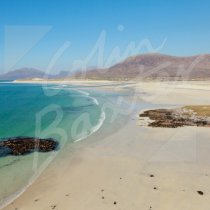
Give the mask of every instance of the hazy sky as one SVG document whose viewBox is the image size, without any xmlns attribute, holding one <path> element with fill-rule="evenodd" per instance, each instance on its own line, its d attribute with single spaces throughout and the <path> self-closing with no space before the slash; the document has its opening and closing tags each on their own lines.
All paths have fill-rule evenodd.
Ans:
<svg viewBox="0 0 210 210">
<path fill-rule="evenodd" d="M 91 66 L 100 65 L 104 66 L 109 65 L 118 61 L 129 55 L 138 53 L 151 52 L 153 47 L 161 53 L 176 55 L 191 55 L 203 53 L 210 53 L 210 0 L 178 0 L 174 1 L 164 0 L 78 0 L 0 0 L 0 71 L 3 72 L 23 67 L 33 67 L 41 69 L 52 68 L 54 72 L 70 69 L 80 60 L 86 61 L 84 65 Z M 93 55 L 91 54 L 95 46 L 98 51 Z M 125 51 L 128 47 L 132 47 L 129 52 Z"/>
</svg>

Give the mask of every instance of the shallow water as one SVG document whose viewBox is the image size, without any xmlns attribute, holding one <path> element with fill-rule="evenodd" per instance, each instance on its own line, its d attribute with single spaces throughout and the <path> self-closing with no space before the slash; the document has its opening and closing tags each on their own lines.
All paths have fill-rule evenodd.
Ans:
<svg viewBox="0 0 210 210">
<path fill-rule="evenodd" d="M 54 138 L 60 142 L 60 151 L 64 149 L 64 145 L 83 139 L 97 130 L 101 125 L 105 117 L 97 100 L 89 95 L 88 93 L 79 91 L 69 86 L 48 85 L 46 88 L 40 85 L 19 84 L 7 83 L 0 83 L 0 102 L 1 106 L 0 113 L 0 141 L 7 137 L 26 136 L 32 136 L 42 138 Z M 56 154 L 56 152 L 52 152 L 50 153 L 34 153 L 29 155 L 16 157 L 12 156 L 4 157 L 0 157 L 0 199 L 1 201 L 10 195 L 16 192 L 34 180 L 38 174 L 40 167 L 44 168 Z"/>
</svg>

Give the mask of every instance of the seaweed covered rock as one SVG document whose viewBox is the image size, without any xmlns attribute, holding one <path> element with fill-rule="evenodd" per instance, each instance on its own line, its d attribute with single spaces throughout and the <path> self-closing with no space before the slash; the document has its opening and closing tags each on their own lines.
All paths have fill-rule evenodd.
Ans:
<svg viewBox="0 0 210 210">
<path fill-rule="evenodd" d="M 163 109 L 149 110 L 145 111 L 139 115 L 141 119 L 142 118 L 148 118 L 151 120 L 148 124 L 148 126 L 153 127 L 161 127 L 174 128 L 186 126 L 191 126 L 206 127 L 210 127 L 210 121 L 209 116 L 201 116 L 197 113 L 192 110 L 182 107 L 183 108 L 167 109 Z"/>
<path fill-rule="evenodd" d="M 39 152 L 48 152 L 56 150 L 58 146 L 58 142 L 53 139 L 42 139 L 30 137 L 16 137 L 14 138 L 2 139 L 0 142 L 0 157 L 9 155 L 13 155 L 15 156 L 28 154 L 36 151 Z"/>
</svg>

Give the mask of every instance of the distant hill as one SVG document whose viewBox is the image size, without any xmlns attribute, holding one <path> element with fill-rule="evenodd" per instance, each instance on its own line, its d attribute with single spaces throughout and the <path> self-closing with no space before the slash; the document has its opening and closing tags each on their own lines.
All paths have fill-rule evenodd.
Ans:
<svg viewBox="0 0 210 210">
<path fill-rule="evenodd" d="M 145 54 L 143 55 L 139 55 L 130 57 L 123 61 L 109 68 L 105 69 L 97 69 L 89 71 L 85 73 L 79 72 L 75 74 L 75 78 L 78 78 L 101 79 L 117 80 L 124 79 L 155 79 L 155 78 L 168 80 L 176 78 L 179 79 L 193 80 L 202 79 L 210 79 L 210 55 L 206 54 L 207 55 L 201 55 L 186 57 L 180 57 L 158 54 Z"/>
<path fill-rule="evenodd" d="M 65 71 L 61 71 L 61 72 L 55 75 L 49 74 L 45 74 L 43 71 L 32 68 L 23 68 L 19 69 L 0 75 L 0 80 L 10 80 L 27 79 L 40 78 L 40 79 L 44 78 L 55 79 L 64 78 L 68 76 L 69 74 L 69 72 Z"/>
<path fill-rule="evenodd" d="M 0 75 L 0 80 L 9 80 L 26 79 L 39 78 L 43 78 L 45 74 L 45 73 L 39 70 L 31 68 L 21 68 L 23 69 L 19 69 L 12 71 L 11 71 L 7 73 Z"/>
<path fill-rule="evenodd" d="M 66 78 L 73 79 L 71 78 L 82 79 L 91 79 L 124 80 L 133 80 L 156 79 L 171 80 L 175 79 L 194 80 L 205 80 L 210 79 L 210 54 L 203 55 L 199 55 L 187 57 L 180 57 L 158 54 L 141 54 L 143 55 L 132 56 L 121 62 L 109 68 L 103 69 L 89 69 L 84 72 L 80 71 L 74 72 L 62 71 L 56 75 L 47 75 L 43 72 L 39 70 L 31 68 L 24 68 L 9 72 L 0 76 L 0 80 L 10 80 L 25 79 L 42 78 L 57 79 Z"/>
<path fill-rule="evenodd" d="M 69 77 L 69 74 L 71 74 L 67 71 L 60 71 L 59 73 L 55 75 L 51 75 L 51 78 L 56 79 L 64 78 Z"/>
</svg>

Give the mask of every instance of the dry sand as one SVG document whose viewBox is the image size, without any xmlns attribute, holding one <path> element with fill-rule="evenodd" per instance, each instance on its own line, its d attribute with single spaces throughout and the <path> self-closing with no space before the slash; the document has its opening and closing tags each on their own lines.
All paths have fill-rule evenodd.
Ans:
<svg viewBox="0 0 210 210">
<path fill-rule="evenodd" d="M 174 129 L 162 128 L 150 128 L 137 125 L 137 117 L 131 116 L 129 121 L 120 130 L 105 138 L 96 141 L 92 141 L 90 136 L 87 140 L 74 145 L 74 150 L 68 150 L 49 167 L 26 192 L 11 204 L 6 207 L 5 210 L 37 210 L 58 209 L 63 210 L 67 209 L 78 210 L 109 210 L 113 209 L 124 210 L 193 210 L 209 210 L 210 190 L 210 129 L 206 128 L 188 127 Z M 186 83 L 173 84 L 148 82 L 148 83 L 126 84 L 126 87 L 135 88 L 137 102 L 143 99 L 152 103 L 164 106 L 181 105 L 204 104 L 210 104 L 210 96 L 209 98 L 210 85 L 190 82 Z"/>
</svg>

